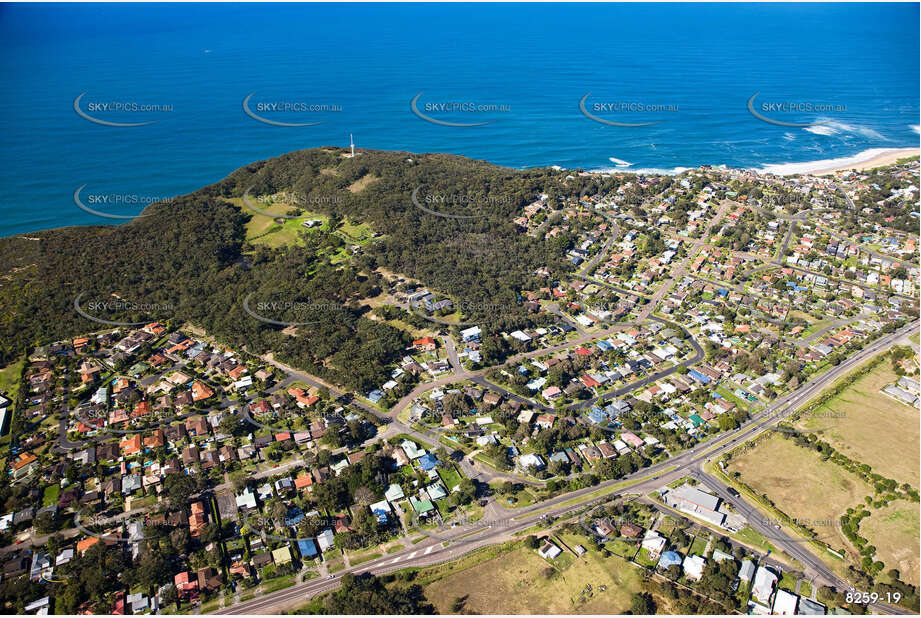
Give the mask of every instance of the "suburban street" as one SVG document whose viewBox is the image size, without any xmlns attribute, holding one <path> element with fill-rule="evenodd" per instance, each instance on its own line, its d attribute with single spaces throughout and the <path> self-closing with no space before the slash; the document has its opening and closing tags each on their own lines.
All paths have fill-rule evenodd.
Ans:
<svg viewBox="0 0 921 618">
<path fill-rule="evenodd" d="M 425 566 L 455 559 L 486 545 L 504 542 L 537 523 L 545 516 L 559 517 L 572 513 L 600 499 L 594 496 L 601 489 L 617 485 L 618 491 L 599 498 L 605 500 L 620 494 L 644 495 L 685 476 L 695 477 L 726 501 L 731 501 L 742 515 L 747 516 L 750 525 L 762 534 L 767 533 L 778 548 L 801 563 L 807 577 L 817 584 L 846 589 L 848 585 L 809 550 L 807 543 L 789 536 L 781 530 L 766 529 L 755 508 L 739 497 L 730 496 L 720 482 L 702 471 L 701 466 L 744 441 L 754 438 L 768 430 L 842 376 L 873 356 L 888 349 L 919 327 L 919 322 L 915 321 L 896 332 L 879 339 L 830 370 L 773 403 L 737 430 L 716 436 L 676 456 L 621 479 L 603 483 L 519 509 L 493 509 L 507 518 L 482 520 L 470 526 L 439 533 L 439 538 L 421 542 L 411 548 L 345 570 L 328 579 L 312 580 L 217 611 L 229 614 L 276 613 L 297 607 L 315 595 L 337 587 L 342 574 L 368 572 L 379 575 L 404 568 Z M 876 613 L 909 613 L 901 609 L 879 603 L 869 606 Z"/>
</svg>

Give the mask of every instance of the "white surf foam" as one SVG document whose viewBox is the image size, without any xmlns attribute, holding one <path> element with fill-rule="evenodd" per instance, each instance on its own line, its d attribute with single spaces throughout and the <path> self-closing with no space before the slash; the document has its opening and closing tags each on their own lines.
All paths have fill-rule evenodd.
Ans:
<svg viewBox="0 0 921 618">
<path fill-rule="evenodd" d="M 892 150 L 887 148 L 873 148 L 861 152 L 853 156 L 802 162 L 771 164 L 767 164 L 760 168 L 750 168 L 755 171 L 780 175 L 808 173 L 827 169 L 859 164 Z"/>
</svg>

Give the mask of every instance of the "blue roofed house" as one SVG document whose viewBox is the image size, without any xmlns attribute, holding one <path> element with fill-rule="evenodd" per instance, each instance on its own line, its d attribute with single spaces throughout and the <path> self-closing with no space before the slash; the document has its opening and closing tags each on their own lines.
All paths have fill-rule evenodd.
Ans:
<svg viewBox="0 0 921 618">
<path fill-rule="evenodd" d="M 380 389 L 376 389 L 367 394 L 367 399 L 373 403 L 377 403 L 384 397 L 384 393 Z"/>
<path fill-rule="evenodd" d="M 438 461 L 434 454 L 428 453 L 418 459 L 418 464 L 420 468 L 424 471 L 432 470 L 438 465 Z"/>
<path fill-rule="evenodd" d="M 550 460 L 555 462 L 564 464 L 569 461 L 569 459 L 564 451 L 558 451 L 549 457 Z"/>
<path fill-rule="evenodd" d="M 376 517 L 379 523 L 383 524 L 387 522 L 392 511 L 390 506 L 386 499 L 368 506 Z"/>
<path fill-rule="evenodd" d="M 299 539 L 297 542 L 298 549 L 303 559 L 312 558 L 318 555 L 318 551 L 316 545 L 312 539 Z"/>
<path fill-rule="evenodd" d="M 587 414 L 588 418 L 592 423 L 597 424 L 603 424 L 608 422 L 608 418 L 605 412 L 599 408 L 595 407 Z"/>
<path fill-rule="evenodd" d="M 297 506 L 292 506 L 287 512 L 285 518 L 285 526 L 293 526 L 297 525 L 300 521 L 304 519 L 305 515 L 303 511 Z"/>
</svg>

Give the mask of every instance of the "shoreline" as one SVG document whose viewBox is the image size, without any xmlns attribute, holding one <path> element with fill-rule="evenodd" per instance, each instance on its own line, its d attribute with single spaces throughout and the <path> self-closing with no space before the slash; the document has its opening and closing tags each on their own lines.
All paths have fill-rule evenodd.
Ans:
<svg viewBox="0 0 921 618">
<path fill-rule="evenodd" d="M 851 170 L 862 171 L 892 164 L 901 159 L 921 155 L 921 147 L 909 147 L 907 148 L 878 148 L 866 150 L 852 156 L 798 163 L 776 164 L 764 166 L 760 168 L 747 168 L 760 173 L 771 173 L 783 176 L 791 176 L 801 174 L 824 175 Z"/>
<path fill-rule="evenodd" d="M 921 156 L 921 147 L 904 147 L 902 148 L 874 148 L 865 150 L 850 156 L 799 162 L 768 164 L 758 166 L 710 165 L 714 169 L 741 170 L 755 172 L 761 174 L 773 174 L 779 176 L 791 176 L 804 174 L 825 175 L 841 171 L 854 170 L 861 171 L 895 163 L 897 161 L 904 158 Z M 680 166 L 672 168 L 633 168 L 631 164 L 605 168 L 585 170 L 593 174 L 615 174 L 620 173 L 644 175 L 676 175 L 698 168 Z"/>
</svg>

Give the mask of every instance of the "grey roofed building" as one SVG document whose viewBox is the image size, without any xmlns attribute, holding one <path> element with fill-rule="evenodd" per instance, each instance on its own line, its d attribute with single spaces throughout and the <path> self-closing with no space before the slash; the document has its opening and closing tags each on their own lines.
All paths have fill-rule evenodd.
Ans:
<svg viewBox="0 0 921 618">
<path fill-rule="evenodd" d="M 917 394 L 921 390 L 921 386 L 918 381 L 907 377 L 902 376 L 898 381 L 897 385 L 902 388 L 909 391 L 913 392 Z"/>
<path fill-rule="evenodd" d="M 226 521 L 236 519 L 238 509 L 235 497 L 231 493 L 222 492 L 215 494 L 215 499 L 217 503 L 219 513 L 221 518 Z"/>
<path fill-rule="evenodd" d="M 742 563 L 738 573 L 738 577 L 743 580 L 747 582 L 751 580 L 754 575 L 755 571 L 755 566 L 753 562 L 749 559 L 745 559 Z"/>
<path fill-rule="evenodd" d="M 48 513 L 53 516 L 57 515 L 58 508 L 57 504 L 50 504 L 52 505 L 45 506 L 41 508 L 36 512 L 36 516 L 40 515 L 44 513 Z"/>
<path fill-rule="evenodd" d="M 822 604 L 804 597 L 800 597 L 797 614 L 802 615 L 826 615 L 826 607 Z"/>
<path fill-rule="evenodd" d="M 122 486 L 121 490 L 122 494 L 130 494 L 142 488 L 142 477 L 136 474 L 125 476 L 122 480 Z"/>
<path fill-rule="evenodd" d="M 883 392 L 911 406 L 917 398 L 915 394 L 894 385 L 888 385 L 883 390 Z"/>
<path fill-rule="evenodd" d="M 677 488 L 664 491 L 663 498 L 668 505 L 690 515 L 704 520 L 718 526 L 722 526 L 726 515 L 717 511 L 720 502 L 720 498 L 711 494 L 701 491 L 689 485 L 685 484 Z"/>
<path fill-rule="evenodd" d="M 321 551 L 324 552 L 328 549 L 334 547 L 334 534 L 332 529 L 327 528 L 317 535 L 317 542 L 319 546 Z"/>
<path fill-rule="evenodd" d="M 15 513 L 13 520 L 13 525 L 15 526 L 32 521 L 34 517 L 35 511 L 35 507 L 28 507 L 22 510 Z"/>
<path fill-rule="evenodd" d="M 680 499 L 693 504 L 699 507 L 715 511 L 719 505 L 720 498 L 712 494 L 707 493 L 689 485 L 685 484 L 668 492 L 667 495 L 673 499 Z"/>
</svg>

